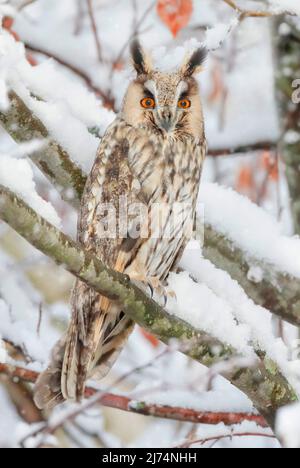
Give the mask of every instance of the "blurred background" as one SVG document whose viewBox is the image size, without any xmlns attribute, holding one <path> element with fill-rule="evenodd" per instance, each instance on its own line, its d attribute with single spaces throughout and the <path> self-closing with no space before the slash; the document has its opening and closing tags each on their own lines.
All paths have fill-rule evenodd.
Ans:
<svg viewBox="0 0 300 468">
<path fill-rule="evenodd" d="M 300 233 L 299 114 L 299 106 L 292 101 L 291 81 L 300 77 L 300 23 L 298 19 L 284 16 L 244 18 L 227 2 L 220 0 L 12 0 L 0 2 L 3 29 L 25 46 L 28 63 L 37 69 L 35 76 L 47 81 L 48 96 L 42 96 L 55 106 L 63 129 L 65 113 L 84 123 L 92 134 L 98 138 L 119 109 L 128 82 L 134 75 L 129 62 L 128 44 L 137 34 L 145 48 L 152 50 L 155 62 L 167 68 L 184 55 L 184 49 L 204 42 L 211 51 L 199 79 L 204 106 L 206 130 L 209 147 L 203 178 L 233 188 L 267 210 L 281 223 L 283 233 L 289 234 Z M 0 339 L 0 356 L 7 355 L 37 371 L 47 362 L 49 350 L 65 328 L 69 317 L 68 300 L 73 281 L 71 276 L 34 250 L 4 224 L 0 223 Z M 189 423 L 161 420 L 96 405 L 73 420 L 60 425 L 55 432 L 37 441 L 30 433 L 51 415 L 38 412 L 33 404 L 30 386 L 0 375 L 0 447 L 14 447 L 20 444 L 67 447 L 172 447 L 185 440 L 202 439 L 224 432 L 224 427 L 195 426 Z M 137 327 L 126 348 L 107 379 L 98 388 L 105 389 L 123 375 L 129 374 L 113 391 L 119 395 L 130 395 L 131 400 L 164 403 L 206 410 L 253 411 L 247 398 L 219 377 L 212 376 L 207 369 L 159 343 L 155 338 Z M 40 196 L 54 205 L 62 220 L 64 232 L 74 235 L 76 231 L 76 214 L 63 201 L 37 169 L 32 167 Z M 278 442 L 262 437 L 245 437 L 241 439 L 222 440 L 216 444 L 222 447 L 276 447 Z M 0 129 L 0 154 L 17 153 L 17 145 Z M 84 146 L 77 149 L 82 167 L 86 170 L 90 169 L 95 153 L 94 146 L 85 151 Z M 236 3 L 246 10 L 265 11 L 269 2 L 244 0 Z M 275 323 L 277 333 L 284 337 L 284 325 Z M 68 129 L 70 141 L 75 130 L 70 123 Z M 65 410 L 63 406 L 55 411 L 56 418 Z M 85 92 L 75 91 L 85 87 Z"/>
</svg>

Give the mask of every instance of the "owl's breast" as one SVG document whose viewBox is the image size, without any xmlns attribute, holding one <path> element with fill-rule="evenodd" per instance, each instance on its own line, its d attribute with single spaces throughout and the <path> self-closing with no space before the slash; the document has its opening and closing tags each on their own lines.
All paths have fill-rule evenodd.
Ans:
<svg viewBox="0 0 300 468">
<path fill-rule="evenodd" d="M 169 201 L 185 201 L 192 196 L 199 183 L 201 168 L 203 160 L 201 149 L 194 140 L 190 138 L 183 141 L 172 138 L 164 138 L 158 135 L 149 134 L 146 130 L 137 134 L 131 143 L 129 141 L 130 149 L 130 164 L 135 175 L 141 184 L 142 190 L 149 202 L 156 202 L 165 199 Z"/>
</svg>

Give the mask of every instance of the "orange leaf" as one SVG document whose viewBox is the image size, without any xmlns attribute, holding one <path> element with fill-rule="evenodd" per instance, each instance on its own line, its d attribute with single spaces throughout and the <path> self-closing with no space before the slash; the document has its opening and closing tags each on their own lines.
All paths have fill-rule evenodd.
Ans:
<svg viewBox="0 0 300 468">
<path fill-rule="evenodd" d="M 5 29 L 10 30 L 12 27 L 13 26 L 14 20 L 12 17 L 8 16 L 4 16 L 2 20 L 2 27 Z"/>
<path fill-rule="evenodd" d="M 29 53 L 26 55 L 27 61 L 28 61 L 30 65 L 35 66 L 38 64 L 37 60 L 30 54 Z"/>
<path fill-rule="evenodd" d="M 157 7 L 157 12 L 159 16 L 171 31 L 175 38 L 180 30 L 184 28 L 188 24 L 192 14 L 193 10 L 193 5 L 192 0 L 158 0 Z"/>
<path fill-rule="evenodd" d="M 273 156 L 273 159 L 270 151 L 265 151 L 262 153 L 261 160 L 261 164 L 264 169 L 269 173 L 269 177 L 274 181 L 276 182 L 279 178 L 279 173 L 277 161 Z"/>
<path fill-rule="evenodd" d="M 211 74 L 212 88 L 210 93 L 208 97 L 208 101 L 211 103 L 218 101 L 219 98 L 223 95 L 225 91 L 222 73 L 220 66 L 216 63 L 212 70 Z"/>
<path fill-rule="evenodd" d="M 124 68 L 124 63 L 121 61 L 113 63 L 113 66 L 114 70 L 118 71 L 122 71 Z"/>
<path fill-rule="evenodd" d="M 251 167 L 247 166 L 242 166 L 238 174 L 237 182 L 236 187 L 238 191 L 242 191 L 246 189 L 253 188 L 254 184 L 254 180 L 252 171 Z"/>
<path fill-rule="evenodd" d="M 146 339 L 146 340 L 150 342 L 153 347 L 155 348 L 159 346 L 159 341 L 156 337 L 149 333 L 145 330 L 141 328 L 140 330 L 142 334 Z"/>
</svg>

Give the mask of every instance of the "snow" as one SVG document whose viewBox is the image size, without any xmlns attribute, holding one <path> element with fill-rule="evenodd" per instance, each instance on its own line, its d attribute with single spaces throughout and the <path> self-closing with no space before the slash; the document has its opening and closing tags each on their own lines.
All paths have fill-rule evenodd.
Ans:
<svg viewBox="0 0 300 468">
<path fill-rule="evenodd" d="M 193 440 L 199 440 L 198 444 L 193 444 L 191 448 L 201 447 L 201 442 L 211 438 L 210 445 L 214 439 L 222 438 L 227 436 L 228 438 L 234 437 L 234 434 L 254 434 L 259 433 L 261 434 L 272 435 L 271 429 L 258 429 L 255 423 L 246 421 L 234 427 L 235 428 L 227 427 L 222 423 L 212 427 L 203 427 L 197 430 Z M 257 447 L 257 443 L 255 440 L 255 436 L 249 437 L 244 436 L 241 443 L 243 448 L 252 447 Z M 221 439 L 219 443 L 217 440 L 217 447 L 221 447 L 225 443 Z M 181 440 L 174 446 L 177 446 L 186 441 Z M 278 444 L 272 442 L 273 449 Z"/>
<path fill-rule="evenodd" d="M 0 425 L 0 448 L 16 448 L 17 444 L 16 430 L 17 430 L 20 420 L 16 409 L 11 400 L 4 387 L 0 386 L 0 406 L 1 410 Z"/>
<path fill-rule="evenodd" d="M 218 49 L 228 36 L 231 32 L 239 23 L 238 18 L 234 18 L 228 23 L 219 23 L 212 28 L 207 29 L 206 34 L 206 38 L 205 42 L 208 50 L 214 50 Z"/>
<path fill-rule="evenodd" d="M 167 307 L 168 312 L 186 321 L 195 327 L 196 329 L 205 331 L 221 341 L 231 346 L 238 352 L 247 356 L 254 357 L 253 349 L 248 345 L 249 339 L 249 329 L 241 325 L 237 324 L 232 314 L 231 308 L 215 294 L 205 284 L 197 284 L 192 280 L 187 272 L 183 272 L 178 274 L 172 273 L 169 275 L 168 282 L 169 287 L 176 293 L 176 301 L 169 300 Z"/>
<path fill-rule="evenodd" d="M 202 183 L 200 188 L 199 203 L 204 205 L 204 210 L 205 222 L 232 241 L 248 255 L 250 259 L 261 259 L 275 268 L 275 270 L 300 278 L 300 239 L 297 237 L 289 237 L 282 234 L 280 225 L 272 216 L 252 202 L 246 197 L 240 195 L 232 189 L 223 187 L 217 184 L 207 183 Z M 198 209 L 199 213 L 203 210 L 203 206 Z"/>
<path fill-rule="evenodd" d="M 51 136 L 58 141 L 70 155 L 72 159 L 84 169 L 88 171 L 94 160 L 99 142 L 98 138 L 89 132 L 89 128 L 97 127 L 102 134 L 114 118 L 114 113 L 103 108 L 99 100 L 81 84 L 58 72 L 53 60 L 49 60 L 33 68 L 27 61 L 23 44 L 17 42 L 7 33 L 2 31 L 0 37 L 0 62 L 3 78 L 7 86 L 13 88 L 46 126 Z M 7 103 L 2 96 L 2 106 Z M 36 95 L 40 99 L 34 99 Z"/>
<path fill-rule="evenodd" d="M 7 358 L 7 354 L 4 343 L 0 338 L 0 363 L 5 363 Z"/>
<path fill-rule="evenodd" d="M 300 403 L 295 403 L 297 404 L 290 405 L 279 410 L 277 414 L 276 427 L 276 433 L 280 440 L 283 444 L 285 448 L 300 448 Z"/>
<path fill-rule="evenodd" d="M 219 301 L 223 303 L 223 308 L 230 309 L 231 324 L 232 330 L 223 330 L 227 337 L 231 335 L 237 322 L 243 329 L 249 344 L 266 352 L 266 355 L 278 365 L 284 375 L 290 378 L 292 373 L 293 365 L 288 361 L 289 351 L 281 338 L 275 338 L 274 333 L 272 319 L 272 315 L 264 308 L 255 304 L 246 294 L 238 282 L 232 279 L 228 273 L 215 267 L 212 263 L 202 257 L 201 249 L 199 245 L 197 251 L 197 242 L 193 241 L 187 246 L 182 259 L 180 265 L 185 270 L 190 273 L 193 278 L 204 286 L 209 289 L 209 291 L 217 296 Z M 215 313 L 214 308 L 209 310 L 208 315 L 214 316 Z M 224 316 L 220 320 L 224 327 Z M 207 304 L 207 302 L 199 302 L 199 304 Z M 226 318 L 226 326 L 229 326 Z M 199 310 L 202 307 L 198 305 Z M 212 333 L 215 334 L 215 328 Z M 299 361 L 297 363 L 299 367 Z"/>
<path fill-rule="evenodd" d="M 35 183 L 33 179 L 33 173 L 30 165 L 27 160 L 20 159 L 16 159 L 6 155 L 0 154 L 0 184 L 6 187 L 23 199 L 25 202 L 39 214 L 57 227 L 61 224 L 60 219 L 54 208 L 51 204 L 40 197 L 37 193 Z"/>
<path fill-rule="evenodd" d="M 119 376 L 141 366 L 146 368 L 132 374 L 115 392 L 128 395 L 135 400 L 193 408 L 200 411 L 253 412 L 253 405 L 249 399 L 217 374 L 237 363 L 250 364 L 254 357 L 253 348 L 260 347 L 292 382 L 299 373 L 298 347 L 289 362 L 287 349 L 297 335 L 290 325 L 284 325 L 283 335 L 287 344 L 277 338 L 269 312 L 253 303 L 235 281 L 202 257 L 198 243 L 187 248 L 181 263 L 186 272 L 170 275 L 170 288 L 176 292 L 177 302 L 169 302 L 170 311 L 199 329 L 229 344 L 246 358 L 220 363 L 209 370 L 178 352 L 174 343 L 163 358 L 158 358 L 164 347 L 163 343 L 154 348 L 137 327 L 112 371 L 105 380 L 93 385 L 102 390 L 112 385 Z M 199 78 L 203 100 L 208 141 L 211 149 L 229 148 L 262 141 L 276 142 L 280 134 L 274 90 L 274 68 L 272 58 L 272 40 L 269 21 L 251 19 L 238 23 L 235 12 L 221 1 L 194 2 L 194 13 L 189 26 L 174 39 L 153 8 L 140 30 L 141 41 L 153 55 L 154 63 L 165 71 L 180 65 L 187 52 L 205 43 L 211 51 Z M 0 1 L 0 14 L 11 14 L 16 18 L 13 28 L 25 42 L 56 56 L 85 74 L 92 84 L 105 92 L 109 89 L 118 111 L 128 82 L 134 77 L 126 49 L 116 71 L 111 73 L 110 65 L 131 36 L 134 16 L 132 5 L 137 4 L 137 21 L 153 1 L 105 0 L 94 6 L 104 61 L 99 62 L 85 2 L 79 32 L 75 32 L 79 2 L 54 0 L 39 0 L 22 11 L 16 11 L 22 0 Z M 2 110 L 8 107 L 7 90 L 14 89 L 47 127 L 50 137 L 57 140 L 83 170 L 88 171 L 93 163 L 100 137 L 116 115 L 103 107 L 100 97 L 91 92 L 83 79 L 66 67 L 42 54 L 35 54 L 39 64 L 32 68 L 25 59 L 24 47 L 5 31 L 0 33 L 0 105 Z M 17 365 L 7 354 L 1 340 L 9 340 L 21 348 L 29 361 L 17 363 L 37 371 L 47 365 L 50 349 L 65 328 L 70 312 L 67 300 L 72 280 L 60 296 L 45 300 L 42 288 L 32 286 L 28 266 L 36 275 L 43 261 L 42 275 L 48 277 L 48 262 L 38 252 L 23 244 L 19 245 L 6 225 L 0 223 L 0 359 Z M 198 213 L 204 211 L 207 222 L 216 228 L 242 249 L 253 263 L 248 272 L 249 279 L 255 283 L 263 280 L 263 270 L 258 265 L 265 261 L 277 270 L 300 277 L 299 239 L 286 237 L 289 199 L 283 171 L 279 182 L 284 210 L 281 224 L 245 198 L 219 185 L 203 184 L 199 199 Z M 193 425 L 160 420 L 96 407 L 66 426 L 69 434 L 50 440 L 56 445 L 99 447 L 99 443 L 111 447 L 131 446 L 136 447 L 171 447 L 185 441 Z M 0 182 L 10 186 L 28 203 L 51 221 L 59 223 L 58 212 L 65 231 L 75 233 L 75 215 L 70 216 L 70 208 L 61 201 L 49 184 L 25 158 L 31 152 L 42 149 L 43 141 L 36 140 L 17 146 L 0 133 Z M 23 422 L 4 388 L 0 385 L 0 446 L 17 446 L 19 440 L 35 428 Z M 239 168 L 251 159 L 255 172 L 264 177 L 260 166 L 253 163 L 261 155 L 251 153 L 243 156 L 206 161 L 205 177 L 234 187 Z M 299 445 L 298 405 L 287 410 L 280 436 L 286 445 Z M 238 432 L 262 432 L 255 424 L 246 423 L 233 428 L 198 426 L 194 437 L 199 439 Z M 278 442 L 260 437 L 241 437 L 218 442 L 217 447 L 278 447 Z M 299 12 L 299 1 L 273 0 L 269 4 L 274 8 Z M 277 214 L 274 185 L 263 204 L 270 212 Z M 38 334 L 39 304 L 43 303 L 42 323 Z M 56 409 L 54 416 L 69 410 L 71 406 L 66 405 Z M 291 132 L 286 135 L 286 141 L 297 141 L 297 134 Z M 36 446 L 40 439 L 31 438 L 26 445 Z M 254 2 L 240 2 L 244 6 L 258 7 Z"/>
<path fill-rule="evenodd" d="M 243 412 L 251 414 L 253 411 L 253 406 L 248 398 L 241 393 L 232 389 L 226 391 L 222 388 L 210 391 L 198 391 L 176 390 L 171 388 L 166 391 L 154 392 L 142 399 L 147 404 L 165 405 L 170 406 L 170 402 L 172 402 L 172 406 L 177 407 L 191 409 L 201 412 L 222 412 L 243 413 Z M 129 405 L 134 408 L 139 402 L 131 401 L 133 402 Z"/>
<path fill-rule="evenodd" d="M 300 8 L 299 1 L 297 0 L 268 0 L 269 3 L 272 8 L 271 12 L 272 11 L 273 11 L 277 13 L 282 13 L 287 12 L 298 15 L 300 16 Z"/>
</svg>

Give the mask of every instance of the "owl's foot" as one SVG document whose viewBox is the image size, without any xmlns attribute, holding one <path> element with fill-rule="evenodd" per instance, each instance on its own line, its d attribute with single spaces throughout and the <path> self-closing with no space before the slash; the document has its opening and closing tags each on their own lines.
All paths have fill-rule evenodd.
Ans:
<svg viewBox="0 0 300 468">
<path fill-rule="evenodd" d="M 163 301 L 165 307 L 169 298 L 175 298 L 176 300 L 176 295 L 174 291 L 167 289 L 160 279 L 158 278 L 160 277 L 148 277 L 135 273 L 129 275 L 131 280 L 137 281 L 142 283 L 146 285 L 149 289 L 151 298 L 153 298 L 156 293 L 160 298 L 163 297 Z"/>
<path fill-rule="evenodd" d="M 151 297 L 153 297 L 154 291 L 158 291 L 162 286 L 162 284 L 159 278 L 157 277 L 147 277 L 138 273 L 130 273 L 129 276 L 131 280 L 135 281 L 140 282 L 148 286 L 151 292 Z"/>
</svg>

